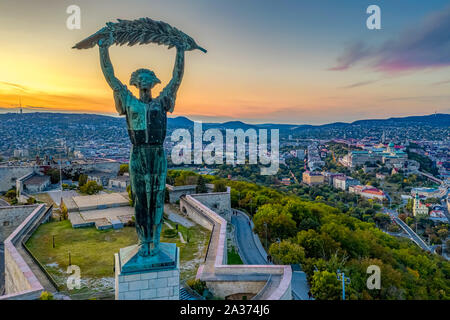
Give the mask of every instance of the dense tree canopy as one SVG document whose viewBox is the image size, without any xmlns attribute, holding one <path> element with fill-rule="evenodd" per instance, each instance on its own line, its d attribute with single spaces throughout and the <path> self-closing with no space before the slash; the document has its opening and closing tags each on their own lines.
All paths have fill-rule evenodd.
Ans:
<svg viewBox="0 0 450 320">
<path fill-rule="evenodd" d="M 297 196 L 280 192 L 270 188 L 250 183 L 209 177 L 210 180 L 220 180 L 231 187 L 231 196 L 232 206 L 254 214 L 253 219 L 255 230 L 264 244 L 267 230 L 269 253 L 278 261 L 285 263 L 301 263 L 302 268 L 307 274 L 312 293 L 316 299 L 341 299 L 340 287 L 336 273 L 339 268 L 352 280 L 347 289 L 347 298 L 354 299 L 450 299 L 450 264 L 440 256 L 423 251 L 409 240 L 396 238 L 385 233 L 375 226 L 387 223 L 387 216 L 373 212 L 373 222 L 366 222 L 353 216 L 357 214 L 350 210 L 344 213 L 338 208 L 332 207 L 318 201 L 305 200 Z M 368 276 L 367 267 L 371 265 L 377 265 L 381 270 L 381 289 L 368 290 L 366 283 Z M 367 209 L 359 206 L 354 209 L 362 210 L 373 209 L 374 204 L 364 201 L 363 206 L 367 205 Z"/>
</svg>

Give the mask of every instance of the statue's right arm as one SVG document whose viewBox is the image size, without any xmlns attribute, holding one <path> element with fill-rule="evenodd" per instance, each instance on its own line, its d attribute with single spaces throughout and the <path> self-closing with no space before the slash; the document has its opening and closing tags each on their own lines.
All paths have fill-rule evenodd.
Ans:
<svg viewBox="0 0 450 320">
<path fill-rule="evenodd" d="M 123 88 L 123 84 L 120 81 L 120 80 L 115 77 L 114 73 L 114 69 L 110 59 L 109 52 L 109 47 L 107 46 L 99 46 L 101 67 L 104 75 L 107 82 L 113 90 L 119 90 Z"/>
<path fill-rule="evenodd" d="M 123 102 L 123 98 L 128 91 L 124 85 L 120 81 L 120 80 L 115 77 L 114 73 L 114 69 L 110 59 L 109 52 L 109 45 L 103 45 L 99 44 L 100 60 L 101 68 L 105 78 L 110 87 L 114 90 L 114 95 L 117 112 L 121 115 L 125 114 L 125 107 Z"/>
</svg>

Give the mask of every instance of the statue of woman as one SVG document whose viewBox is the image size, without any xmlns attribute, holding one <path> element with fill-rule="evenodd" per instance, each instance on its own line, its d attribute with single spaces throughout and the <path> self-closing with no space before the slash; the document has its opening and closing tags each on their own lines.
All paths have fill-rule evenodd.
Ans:
<svg viewBox="0 0 450 320">
<path fill-rule="evenodd" d="M 113 67 L 109 55 L 109 48 L 114 42 L 112 34 L 109 38 L 98 40 L 101 67 L 106 80 L 114 92 L 115 105 L 119 114 L 126 116 L 127 127 L 132 146 L 129 165 L 132 198 L 134 203 L 136 228 L 139 240 L 139 255 L 144 256 L 155 256 L 159 251 L 160 235 L 163 221 L 164 197 L 167 168 L 167 162 L 163 147 L 163 143 L 166 135 L 167 119 L 167 112 L 173 112 L 177 92 L 183 77 L 184 69 L 184 56 L 185 48 L 177 46 L 176 59 L 172 79 L 156 98 L 152 98 L 151 90 L 156 84 L 161 83 L 153 71 L 146 69 L 138 69 L 131 74 L 130 84 L 139 88 L 139 98 L 135 97 L 115 76 Z"/>
</svg>

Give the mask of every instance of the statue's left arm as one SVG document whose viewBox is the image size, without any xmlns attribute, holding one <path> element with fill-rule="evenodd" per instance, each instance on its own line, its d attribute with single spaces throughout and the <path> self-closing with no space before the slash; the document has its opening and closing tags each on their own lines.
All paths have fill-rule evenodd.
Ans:
<svg viewBox="0 0 450 320">
<path fill-rule="evenodd" d="M 171 80 L 168 84 L 159 95 L 159 98 L 166 112 L 170 112 L 172 113 L 174 109 L 177 92 L 182 80 L 184 72 L 185 56 L 185 51 L 181 48 L 177 48 L 176 60 L 173 72 L 173 76 Z"/>
</svg>

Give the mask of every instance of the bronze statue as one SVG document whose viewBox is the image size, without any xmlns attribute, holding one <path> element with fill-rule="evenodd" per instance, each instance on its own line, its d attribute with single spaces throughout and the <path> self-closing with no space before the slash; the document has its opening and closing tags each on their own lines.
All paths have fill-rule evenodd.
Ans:
<svg viewBox="0 0 450 320">
<path fill-rule="evenodd" d="M 185 51 L 197 49 L 206 52 L 203 48 L 197 46 L 193 39 L 180 31 L 163 22 L 145 18 L 132 21 L 120 20 L 116 23 L 109 23 L 98 32 L 73 47 L 79 49 L 90 48 L 98 43 L 101 67 L 106 80 L 114 92 L 115 105 L 119 115 L 125 115 L 130 139 L 132 144 L 129 166 L 131 185 L 131 191 L 135 209 L 136 227 L 139 240 L 139 255 L 143 257 L 154 256 L 159 253 L 160 241 L 160 234 L 163 221 L 164 197 L 167 169 L 167 162 L 163 147 L 163 143 L 166 135 L 167 117 L 167 112 L 173 112 L 177 93 L 183 77 L 185 58 Z M 139 98 L 135 97 L 121 81 L 115 77 L 113 67 L 109 55 L 109 47 L 114 44 L 122 45 L 126 43 L 130 45 L 152 43 L 164 44 L 177 49 L 172 79 L 156 98 L 153 98 L 151 90 L 156 84 L 161 83 L 153 71 L 146 69 L 139 69 L 132 73 L 129 84 L 135 86 L 139 89 Z"/>
</svg>

